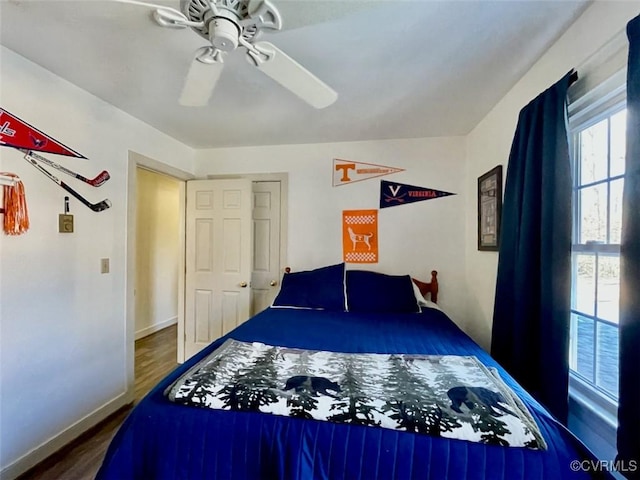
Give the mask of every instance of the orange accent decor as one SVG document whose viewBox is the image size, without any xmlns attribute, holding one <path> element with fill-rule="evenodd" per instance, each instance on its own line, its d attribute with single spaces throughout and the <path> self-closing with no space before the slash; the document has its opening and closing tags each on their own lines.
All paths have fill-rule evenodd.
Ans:
<svg viewBox="0 0 640 480">
<path fill-rule="evenodd" d="M 343 260 L 347 263 L 378 263 L 378 210 L 373 209 L 371 210 L 347 210 L 343 211 Z"/>
<path fill-rule="evenodd" d="M 394 173 L 404 171 L 404 169 L 382 165 L 338 159 L 333 159 L 333 175 L 332 184 L 334 187 L 382 176 L 388 175 Z"/>
<path fill-rule="evenodd" d="M 3 214 L 4 212 L 3 229 L 4 233 L 8 235 L 19 235 L 25 233 L 29 227 L 29 220 L 25 194 L 23 183 L 17 177 L 17 175 L 10 173 L 1 173 L 4 176 L 17 178 L 14 186 L 7 185 L 3 186 Z"/>
</svg>

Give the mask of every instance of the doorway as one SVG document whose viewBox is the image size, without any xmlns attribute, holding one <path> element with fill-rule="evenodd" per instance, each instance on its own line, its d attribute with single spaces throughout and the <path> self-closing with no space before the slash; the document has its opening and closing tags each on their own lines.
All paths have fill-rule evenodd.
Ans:
<svg viewBox="0 0 640 480">
<path fill-rule="evenodd" d="M 127 403 L 133 402 L 135 398 L 135 360 L 136 316 L 137 303 L 136 299 L 137 233 L 142 226 L 138 226 L 138 211 L 137 207 L 138 185 L 138 169 L 142 168 L 151 173 L 161 175 L 178 183 L 178 247 L 177 251 L 178 259 L 178 272 L 184 272 L 184 242 L 185 182 L 193 178 L 192 174 L 131 151 L 128 158 L 127 181 L 127 223 L 126 246 L 126 284 L 125 359 L 125 366 L 127 379 L 126 392 Z M 184 276 L 177 273 L 177 316 L 179 322 L 184 310 Z M 143 329 L 142 334 L 151 331 Z"/>
<path fill-rule="evenodd" d="M 129 152 L 127 206 L 127 224 L 126 309 L 126 317 L 125 338 L 126 342 L 125 367 L 127 374 L 127 400 L 133 402 L 135 387 L 135 372 L 134 368 L 135 348 L 135 263 L 136 215 L 136 168 L 140 167 L 172 177 L 180 182 L 180 247 L 179 272 L 185 272 L 186 181 L 194 179 L 192 174 L 133 152 Z M 210 176 L 207 178 L 246 178 L 254 182 L 280 182 L 279 263 L 275 267 L 278 271 L 267 276 L 271 288 L 279 289 L 279 285 L 271 286 L 272 282 L 279 282 L 287 262 L 287 245 L 288 175 L 284 173 L 254 174 L 227 176 Z M 185 286 L 185 275 L 178 275 L 178 339 L 184 338 Z M 252 314 L 269 303 L 269 295 L 265 296 L 257 292 L 261 300 L 252 305 Z M 177 354 L 179 363 L 184 361 L 184 341 L 177 341 Z"/>
<path fill-rule="evenodd" d="M 180 254 L 180 188 L 181 182 L 173 177 L 138 166 L 136 170 L 136 231 L 135 328 L 135 341 L 176 324 L 178 320 L 178 285 Z"/>
</svg>

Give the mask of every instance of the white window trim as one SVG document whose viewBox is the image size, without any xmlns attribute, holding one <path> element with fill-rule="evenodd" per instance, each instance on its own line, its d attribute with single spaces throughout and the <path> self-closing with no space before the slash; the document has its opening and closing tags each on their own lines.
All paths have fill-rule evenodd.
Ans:
<svg viewBox="0 0 640 480">
<path fill-rule="evenodd" d="M 569 90 L 568 118 L 570 133 L 587 128 L 601 120 L 615 109 L 626 103 L 626 59 L 628 55 L 628 43 L 623 30 L 577 70 L 581 79 Z M 570 414 L 599 435 L 615 450 L 617 426 L 617 401 L 582 380 L 579 375 L 569 370 L 569 404 Z"/>
<path fill-rule="evenodd" d="M 626 67 L 615 73 L 604 82 L 569 105 L 569 130 L 573 140 L 574 132 L 588 128 L 623 109 L 626 105 Z M 617 426 L 617 402 L 588 383 L 584 381 L 570 369 L 569 395 L 574 397 L 574 400 L 586 406 L 598 414 L 605 410 L 608 414 L 603 417 L 608 423 Z M 572 243 L 572 252 L 590 252 L 620 254 L 620 246 L 616 244 L 607 244 L 581 245 L 577 250 L 573 248 L 576 244 Z M 572 158 L 576 157 L 576 146 L 572 144 Z"/>
<path fill-rule="evenodd" d="M 570 103 L 568 108 L 569 118 L 569 127 L 570 131 L 581 130 L 595 124 L 610 115 L 611 110 L 626 104 L 626 67 L 615 73 L 600 85 L 581 97 Z"/>
<path fill-rule="evenodd" d="M 617 429 L 617 411 L 618 407 L 617 402 L 610 397 L 594 388 L 590 385 L 582 380 L 579 376 L 570 371 L 569 382 L 569 396 L 579 403 L 593 411 L 595 415 L 597 415 L 601 421 L 606 423 L 613 430 Z"/>
<path fill-rule="evenodd" d="M 570 415 L 569 426 L 578 429 L 580 439 L 600 457 L 608 459 L 616 451 L 617 435 L 617 407 L 613 401 L 582 381 L 572 373 L 570 373 L 569 382 L 569 409 Z M 604 441 L 607 447 L 603 447 L 601 441 Z"/>
</svg>

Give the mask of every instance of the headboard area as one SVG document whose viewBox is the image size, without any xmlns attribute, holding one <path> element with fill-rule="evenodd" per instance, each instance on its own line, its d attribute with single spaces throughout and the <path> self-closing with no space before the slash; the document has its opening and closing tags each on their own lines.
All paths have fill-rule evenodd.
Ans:
<svg viewBox="0 0 640 480">
<path fill-rule="evenodd" d="M 438 297 L 438 291 L 439 289 L 437 276 L 438 272 L 432 269 L 430 282 L 424 282 L 413 277 L 412 280 L 417 287 L 424 298 L 427 299 L 427 294 L 429 294 L 429 298 L 432 302 L 437 303 Z M 291 268 L 286 266 L 285 270 L 285 274 L 291 273 Z"/>
<path fill-rule="evenodd" d="M 434 270 L 431 273 L 431 282 L 427 283 L 414 278 L 412 278 L 413 281 L 417 286 L 425 299 L 428 292 L 430 295 L 430 300 L 435 303 L 437 303 L 438 295 L 438 289 L 439 291 L 437 276 L 438 272 Z"/>
</svg>

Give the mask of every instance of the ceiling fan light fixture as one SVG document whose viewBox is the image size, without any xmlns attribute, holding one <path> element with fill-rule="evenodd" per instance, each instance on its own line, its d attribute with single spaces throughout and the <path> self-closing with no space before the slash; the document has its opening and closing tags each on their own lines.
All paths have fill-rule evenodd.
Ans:
<svg viewBox="0 0 640 480">
<path fill-rule="evenodd" d="M 216 48 L 224 52 L 229 52 L 235 50 L 238 45 L 238 39 L 241 33 L 241 29 L 233 20 L 222 17 L 214 17 L 209 23 L 209 38 L 212 45 Z"/>
</svg>

